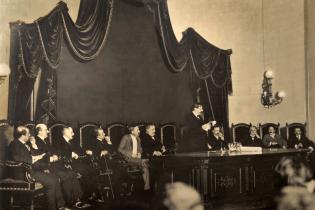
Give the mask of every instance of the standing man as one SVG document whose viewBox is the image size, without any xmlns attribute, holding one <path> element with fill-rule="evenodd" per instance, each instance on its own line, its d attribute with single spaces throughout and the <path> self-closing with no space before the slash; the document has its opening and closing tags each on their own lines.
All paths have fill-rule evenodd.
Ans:
<svg viewBox="0 0 315 210">
<path fill-rule="evenodd" d="M 61 209 L 65 209 L 65 204 L 59 182 L 58 177 L 53 174 L 47 169 L 48 167 L 44 165 L 45 161 L 38 165 L 38 163 L 42 160 L 45 155 L 45 153 L 39 155 L 33 156 L 31 153 L 31 148 L 28 144 L 30 137 L 30 133 L 28 128 L 24 126 L 18 126 L 16 130 L 16 138 L 10 143 L 9 148 L 9 155 L 11 159 L 15 161 L 24 162 L 33 166 L 37 163 L 37 167 L 32 167 L 31 175 L 37 182 L 41 183 L 45 187 L 48 204 L 48 209 L 51 210 Z"/>
<path fill-rule="evenodd" d="M 148 164 L 148 160 L 142 159 L 141 160 L 142 149 L 141 145 L 141 141 L 139 137 L 140 131 L 138 126 L 131 126 L 127 129 L 129 129 L 130 134 L 124 135 L 120 143 L 118 150 L 125 158 L 127 162 L 131 165 L 139 166 L 142 170 L 143 174 L 144 186 L 144 190 L 150 190 L 150 184 Z"/>
<path fill-rule="evenodd" d="M 209 122 L 205 122 L 203 112 L 203 106 L 200 104 L 196 103 L 192 106 L 192 110 L 188 115 L 186 119 L 186 123 L 187 127 L 184 132 L 183 141 L 182 141 L 180 146 L 180 150 L 184 152 L 191 152 L 206 151 L 207 149 L 207 134 L 211 127 L 211 123 Z M 215 124 L 215 121 L 213 121 L 213 124 Z"/>
<path fill-rule="evenodd" d="M 280 135 L 275 133 L 275 128 L 272 126 L 271 125 L 268 129 L 268 134 L 266 134 L 264 135 L 262 143 L 263 147 L 270 148 L 287 148 L 287 143 Z"/>
</svg>

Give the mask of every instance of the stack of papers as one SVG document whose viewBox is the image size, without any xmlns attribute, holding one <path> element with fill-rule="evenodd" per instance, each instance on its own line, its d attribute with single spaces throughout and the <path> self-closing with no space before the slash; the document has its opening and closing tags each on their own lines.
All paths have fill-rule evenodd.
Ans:
<svg viewBox="0 0 315 210">
<path fill-rule="evenodd" d="M 262 152 L 262 147 L 251 147 L 241 146 L 241 151 L 244 152 Z"/>
</svg>

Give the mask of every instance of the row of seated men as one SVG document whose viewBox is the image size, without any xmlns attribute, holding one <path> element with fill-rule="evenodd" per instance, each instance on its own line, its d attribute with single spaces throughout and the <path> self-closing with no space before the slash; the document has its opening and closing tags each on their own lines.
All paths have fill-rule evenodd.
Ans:
<svg viewBox="0 0 315 210">
<path fill-rule="evenodd" d="M 116 152 L 112 145 L 110 138 L 106 136 L 102 128 L 95 129 L 95 139 L 91 139 L 91 142 L 87 148 L 82 148 L 73 142 L 74 133 L 72 128 L 65 126 L 62 130 L 62 138 L 54 141 L 57 144 L 52 144 L 48 139 L 48 130 L 46 124 L 38 124 L 36 127 L 36 132 L 35 136 L 31 136 L 29 129 L 24 126 L 17 126 L 15 133 L 15 138 L 10 144 L 8 150 L 8 157 L 10 160 L 28 163 L 32 166 L 31 175 L 34 179 L 45 187 L 48 206 L 49 210 L 63 209 L 67 209 L 68 207 L 83 208 L 89 207 L 89 201 L 103 202 L 101 192 L 101 182 L 97 171 L 84 157 L 92 157 L 102 165 L 102 159 L 115 157 Z M 144 183 L 144 190 L 150 190 L 149 165 L 148 157 L 153 156 L 160 156 L 165 150 L 164 146 L 155 137 L 155 127 L 152 123 L 146 126 L 146 132 L 141 141 L 139 137 L 140 131 L 137 126 L 133 126 L 129 127 L 130 134 L 123 136 L 119 145 L 118 151 L 129 166 L 137 166 L 141 169 Z M 118 172 L 117 179 L 122 178 Z"/>
<path fill-rule="evenodd" d="M 203 106 L 197 103 L 192 106 L 192 110 L 187 116 L 186 123 L 188 127 L 184 135 L 183 140 L 180 144 L 180 150 L 186 152 L 196 152 L 210 150 L 215 150 L 228 149 L 228 140 L 225 139 L 222 131 L 221 130 L 221 126 L 214 121 L 206 121 L 203 116 Z M 277 134 L 275 128 L 272 126 L 268 127 L 268 133 L 261 138 L 258 134 L 257 127 L 251 126 L 249 130 L 247 135 L 243 137 L 241 142 L 243 146 L 254 146 L 268 148 L 308 148 L 313 150 L 314 146 L 313 142 L 307 138 L 300 128 L 295 128 L 294 133 L 295 135 L 291 137 L 288 141 L 284 139 L 281 135 Z"/>
</svg>

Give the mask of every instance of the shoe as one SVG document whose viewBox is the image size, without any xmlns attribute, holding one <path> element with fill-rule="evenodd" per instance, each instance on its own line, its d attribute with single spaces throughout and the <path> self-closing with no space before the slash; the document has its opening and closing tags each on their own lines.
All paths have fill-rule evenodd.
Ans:
<svg viewBox="0 0 315 210">
<path fill-rule="evenodd" d="M 93 202 L 100 203 L 104 203 L 104 200 L 100 198 L 96 198 L 98 197 L 92 195 L 92 196 L 89 197 L 88 200 Z"/>
<path fill-rule="evenodd" d="M 76 202 L 73 206 L 75 208 L 82 209 L 86 208 L 91 207 L 91 205 L 86 203 L 84 203 L 80 201 Z"/>
<path fill-rule="evenodd" d="M 70 208 L 64 207 L 60 207 L 59 210 L 72 210 Z"/>
</svg>

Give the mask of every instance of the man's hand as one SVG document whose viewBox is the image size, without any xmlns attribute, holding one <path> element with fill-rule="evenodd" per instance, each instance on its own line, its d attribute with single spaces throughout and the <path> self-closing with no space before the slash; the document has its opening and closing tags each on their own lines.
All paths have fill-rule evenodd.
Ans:
<svg viewBox="0 0 315 210">
<path fill-rule="evenodd" d="M 86 150 L 86 154 L 88 155 L 92 155 L 94 153 L 90 150 Z"/>
<path fill-rule="evenodd" d="M 141 153 L 138 153 L 137 156 L 137 158 L 141 159 Z"/>
<path fill-rule="evenodd" d="M 208 149 L 211 150 L 212 148 L 213 147 L 209 144 L 207 144 Z"/>
<path fill-rule="evenodd" d="M 210 130 L 211 126 L 209 121 L 208 123 L 204 124 L 201 126 L 203 130 L 207 131 Z"/>
<path fill-rule="evenodd" d="M 136 153 L 132 153 L 131 157 L 132 155 L 132 158 L 137 158 L 137 154 Z"/>
<path fill-rule="evenodd" d="M 163 153 L 166 152 L 166 149 L 164 145 L 163 145 L 161 149 Z"/>
<path fill-rule="evenodd" d="M 109 152 L 106 150 L 102 150 L 100 155 L 101 157 L 106 156 Z"/>
<path fill-rule="evenodd" d="M 153 154 L 153 156 L 162 156 L 162 153 L 159 151 L 154 151 Z"/>
<path fill-rule="evenodd" d="M 30 139 L 30 142 L 33 149 L 38 150 L 38 148 L 36 144 L 36 140 L 35 137 L 32 136 L 28 139 Z"/>
<path fill-rule="evenodd" d="M 58 160 L 58 156 L 57 155 L 53 155 L 51 156 L 50 157 L 50 162 L 56 162 Z"/>
<path fill-rule="evenodd" d="M 32 156 L 32 163 L 38 162 L 37 161 L 42 159 L 43 157 L 43 155 L 44 157 L 46 153 L 44 153 L 40 155 Z"/>
<path fill-rule="evenodd" d="M 71 158 L 78 159 L 79 158 L 78 154 L 77 154 L 74 152 L 72 152 L 71 156 L 73 157 Z"/>
<path fill-rule="evenodd" d="M 314 148 L 310 146 L 308 147 L 309 151 L 309 152 L 313 152 Z"/>
<path fill-rule="evenodd" d="M 105 139 L 107 143 L 111 145 L 112 143 L 109 136 L 105 136 Z"/>
</svg>

